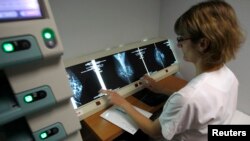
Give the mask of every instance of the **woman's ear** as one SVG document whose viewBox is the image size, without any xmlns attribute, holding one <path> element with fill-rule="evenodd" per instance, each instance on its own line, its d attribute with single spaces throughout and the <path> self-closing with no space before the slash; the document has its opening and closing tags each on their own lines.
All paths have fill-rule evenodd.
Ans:
<svg viewBox="0 0 250 141">
<path fill-rule="evenodd" d="M 206 38 L 202 38 L 201 40 L 200 38 L 198 50 L 202 53 L 204 53 L 208 48 L 210 43 L 209 42 Z"/>
</svg>

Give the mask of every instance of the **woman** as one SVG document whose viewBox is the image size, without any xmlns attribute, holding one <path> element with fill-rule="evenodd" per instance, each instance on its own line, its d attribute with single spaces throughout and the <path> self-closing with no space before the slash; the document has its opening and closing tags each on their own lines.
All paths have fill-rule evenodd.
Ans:
<svg viewBox="0 0 250 141">
<path fill-rule="evenodd" d="M 236 53 L 240 47 L 240 45 L 243 41 L 243 35 L 237 21 L 237 18 L 234 10 L 228 3 L 221 1 L 208 1 L 206 2 L 202 2 L 192 7 L 181 16 L 177 20 L 174 27 L 177 35 L 177 46 L 182 50 L 185 60 L 194 64 L 196 71 L 196 76 L 183 88 L 172 94 L 167 91 L 163 91 L 157 84 L 156 81 L 148 76 L 144 76 L 141 80 L 145 86 L 153 91 L 171 95 L 165 104 L 162 112 L 159 118 L 154 121 L 149 120 L 135 110 L 131 104 L 114 91 L 101 90 L 101 92 L 109 94 L 109 98 L 112 103 L 121 107 L 128 113 L 137 124 L 143 132 L 153 137 L 163 137 L 168 140 L 176 140 L 199 141 L 207 140 L 207 135 L 208 125 L 213 124 L 229 124 L 236 109 L 238 90 L 238 80 L 231 70 L 224 64 L 235 58 Z"/>
</svg>

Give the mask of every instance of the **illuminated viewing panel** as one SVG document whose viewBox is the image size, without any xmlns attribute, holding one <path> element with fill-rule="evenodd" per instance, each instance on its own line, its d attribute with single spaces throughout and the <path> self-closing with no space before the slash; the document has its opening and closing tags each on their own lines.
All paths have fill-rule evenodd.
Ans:
<svg viewBox="0 0 250 141">
<path fill-rule="evenodd" d="M 33 19 L 42 18 L 43 16 L 38 0 L 0 0 L 0 21 L 13 21 L 20 20 Z"/>
<path fill-rule="evenodd" d="M 97 76 L 95 72 L 95 68 L 93 68 L 93 66 L 92 62 L 86 62 L 88 63 L 84 63 L 73 66 L 66 69 L 70 83 L 71 88 L 73 92 L 73 100 L 74 100 L 77 107 L 78 107 L 93 100 L 93 98 L 98 92 L 101 88 L 101 86 Z"/>
<path fill-rule="evenodd" d="M 79 107 L 98 98 L 98 91 L 101 89 L 116 89 L 121 88 L 129 84 L 138 80 L 145 74 L 150 74 L 158 71 L 171 65 L 176 61 L 172 51 L 169 44 L 168 39 L 163 41 L 159 42 L 137 48 L 117 53 L 79 64 L 68 67 L 66 69 L 71 87 L 73 92 L 73 98 L 75 102 L 77 107 Z"/>
</svg>

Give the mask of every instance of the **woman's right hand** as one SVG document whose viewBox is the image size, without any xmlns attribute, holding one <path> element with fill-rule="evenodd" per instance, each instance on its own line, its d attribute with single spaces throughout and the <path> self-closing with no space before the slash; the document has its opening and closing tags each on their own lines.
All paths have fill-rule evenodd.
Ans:
<svg viewBox="0 0 250 141">
<path fill-rule="evenodd" d="M 107 98 L 109 101 L 111 103 L 120 107 L 124 108 L 128 105 L 130 105 L 130 103 L 123 97 L 116 92 L 112 90 L 104 90 L 102 89 L 98 92 L 107 94 Z"/>
</svg>

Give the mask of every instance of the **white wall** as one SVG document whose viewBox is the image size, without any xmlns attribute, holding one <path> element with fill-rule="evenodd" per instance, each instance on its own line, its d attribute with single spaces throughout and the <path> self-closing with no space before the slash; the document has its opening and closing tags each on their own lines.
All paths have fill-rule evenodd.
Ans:
<svg viewBox="0 0 250 141">
<path fill-rule="evenodd" d="M 250 99 L 250 92 L 249 94 L 250 87 L 249 80 L 250 82 L 250 77 L 248 68 L 250 68 L 250 61 L 249 57 L 250 49 L 248 45 L 250 44 L 250 39 L 248 35 L 246 41 L 243 45 L 241 50 L 237 55 L 236 60 L 230 62 L 228 65 L 234 72 L 238 78 L 240 84 L 239 89 L 238 105 L 238 109 L 250 115 L 249 103 Z M 167 0 L 161 0 L 161 10 L 159 34 L 162 36 L 166 36 L 172 39 L 176 39 L 176 36 L 173 29 L 175 20 L 184 12 L 194 4 L 202 0 L 171 0 L 173 1 Z M 242 0 L 238 1 L 234 0 L 225 0 L 228 2 L 234 7 L 237 14 L 240 22 L 242 26 L 246 33 L 250 33 L 250 20 L 249 16 L 250 10 L 250 0 Z M 190 80 L 194 75 L 194 67 L 187 62 L 181 61 L 181 73 L 185 79 Z M 182 60 L 182 54 L 179 49 L 176 48 L 176 51 L 180 60 Z"/>
<path fill-rule="evenodd" d="M 70 59 L 78 56 L 85 55 L 108 48 L 116 47 L 121 44 L 125 44 L 141 40 L 145 38 L 150 38 L 158 36 L 159 27 L 160 7 L 160 0 L 50 0 L 51 7 L 61 36 L 64 47 L 65 53 L 63 57 L 65 59 Z"/>
</svg>

